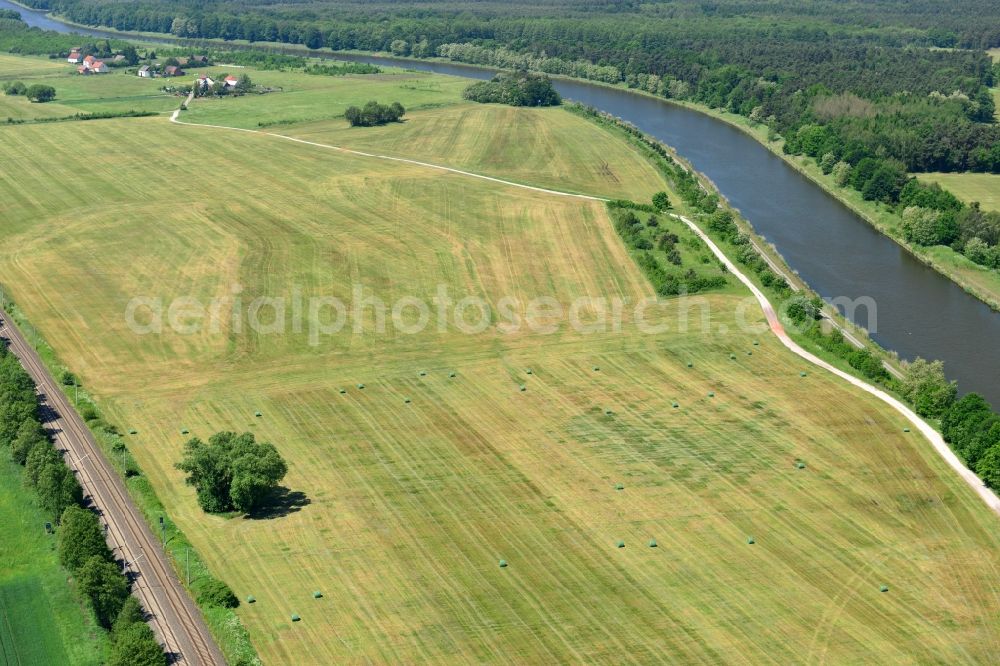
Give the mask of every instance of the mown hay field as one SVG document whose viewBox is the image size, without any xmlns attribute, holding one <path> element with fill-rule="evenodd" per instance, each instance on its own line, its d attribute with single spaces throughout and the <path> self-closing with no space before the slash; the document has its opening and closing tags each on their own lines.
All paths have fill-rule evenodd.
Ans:
<svg viewBox="0 0 1000 666">
<path fill-rule="evenodd" d="M 936 182 L 962 200 L 968 203 L 978 201 L 984 210 L 1000 211 L 1000 174 L 978 173 L 928 173 L 917 175 L 922 182 Z"/>
<path fill-rule="evenodd" d="M 254 602 L 239 610 L 265 663 L 564 662 L 989 662 L 1000 648 L 997 520 L 898 415 L 831 376 L 809 369 L 761 330 L 759 309 L 741 294 L 719 293 L 681 306 L 675 299 L 652 319 L 668 330 L 644 333 L 627 317 L 619 330 L 485 331 L 473 335 L 433 325 L 420 333 L 374 332 L 370 310 L 362 328 L 309 339 L 309 329 L 255 334 L 225 318 L 215 332 L 138 334 L 125 325 L 125 310 L 133 297 L 220 299 L 269 297 L 329 296 L 352 302 L 354 285 L 392 305 L 409 296 L 428 302 L 442 285 L 454 300 L 476 295 L 495 307 L 506 296 L 521 304 L 543 295 L 565 305 L 582 296 L 622 300 L 625 312 L 651 293 L 598 202 L 560 197 L 415 166 L 354 156 L 259 135 L 170 125 L 162 117 L 2 129 L 4 225 L 0 230 L 0 272 L 8 292 L 118 425 L 139 430 L 129 446 L 171 513 L 216 574 Z M 205 516 L 174 466 L 184 444 L 183 427 L 202 437 L 223 429 L 250 430 L 275 443 L 291 465 L 282 501 L 254 518 Z M 488 154 L 449 123 L 478 127 L 484 141 L 522 151 L 526 172 L 500 154 L 492 168 L 516 181 L 544 173 L 544 159 L 484 128 L 538 127 L 545 113 L 485 107 L 435 123 L 442 137 L 418 126 L 418 113 L 402 129 L 442 160 L 449 140 L 459 146 L 454 164 L 484 165 Z M 665 187 L 623 143 L 610 168 L 641 177 L 648 192 Z M 585 150 L 550 141 L 553 165 L 591 159 Z M 596 182 L 592 162 L 566 173 L 568 190 Z M 581 120 L 574 131 L 581 145 L 608 140 Z M 599 193 L 629 197 L 635 185 L 604 180 Z M 75 186 L 80 165 L 87 169 L 88 187 Z M 391 130 L 372 131 L 374 145 Z"/>
</svg>

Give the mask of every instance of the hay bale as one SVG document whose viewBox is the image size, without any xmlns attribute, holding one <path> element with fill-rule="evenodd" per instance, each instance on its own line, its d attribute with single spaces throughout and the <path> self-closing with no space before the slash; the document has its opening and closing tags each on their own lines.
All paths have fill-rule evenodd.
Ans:
<svg viewBox="0 0 1000 666">
<path fill-rule="evenodd" d="M 411 402 L 411 398 L 407 397 L 404 400 L 404 401 L 406 404 L 410 404 Z"/>
<path fill-rule="evenodd" d="M 503 559 L 499 559 L 498 566 L 501 568 L 506 568 L 508 565 L 507 561 Z"/>
<path fill-rule="evenodd" d="M 615 489 L 620 491 L 624 489 L 624 485 L 620 482 L 615 485 Z"/>
<path fill-rule="evenodd" d="M 649 548 L 654 548 L 658 547 L 658 545 L 655 539 L 651 539 L 648 544 Z"/>
<path fill-rule="evenodd" d="M 346 389 L 342 388 L 340 390 L 339 388 L 339 393 L 342 394 L 346 394 Z"/>
<path fill-rule="evenodd" d="M 910 428 L 908 427 L 904 427 L 903 430 L 904 433 L 908 433 L 910 432 Z"/>
<path fill-rule="evenodd" d="M 624 548 L 625 546 L 625 544 L 623 540 L 618 540 L 616 544 L 616 547 L 619 548 Z"/>
<path fill-rule="evenodd" d="M 519 386 L 519 390 L 522 392 L 526 391 L 526 386 L 522 384 L 522 385 Z"/>
<path fill-rule="evenodd" d="M 294 622 L 299 622 L 301 619 L 299 615 L 297 614 L 292 614 L 291 617 L 291 621 Z"/>
<path fill-rule="evenodd" d="M 427 376 L 427 372 L 425 371 L 420 371 L 419 375 L 422 377 Z"/>
<path fill-rule="evenodd" d="M 614 414 L 613 410 L 609 409 L 606 409 L 604 413 L 608 416 L 610 416 Z"/>
<path fill-rule="evenodd" d="M 796 468 L 799 469 L 803 469 L 806 467 L 805 463 L 801 461 L 797 461 L 796 464 Z"/>
<path fill-rule="evenodd" d="M 672 403 L 672 407 L 676 409 L 677 408 L 679 408 L 679 403 L 675 401 Z"/>
<path fill-rule="evenodd" d="M 693 362 L 688 361 L 687 366 L 688 368 L 692 368 L 693 366 Z"/>
<path fill-rule="evenodd" d="M 186 435 L 190 433 L 189 429 L 185 428 L 184 428 L 180 430 L 180 432 L 182 435 Z"/>
<path fill-rule="evenodd" d="M 323 597 L 323 595 L 321 591 L 313 591 L 312 595 L 314 599 L 319 599 Z"/>
<path fill-rule="evenodd" d="M 754 346 L 759 346 L 759 341 L 756 340 L 752 342 Z"/>
<path fill-rule="evenodd" d="M 710 398 L 714 398 L 715 397 L 715 393 L 711 391 L 708 393 L 708 397 Z"/>
<path fill-rule="evenodd" d="M 884 584 L 880 586 L 880 592 L 885 593 L 889 591 L 889 587 L 886 585 Z"/>
<path fill-rule="evenodd" d="M 750 546 L 751 545 L 755 544 L 755 539 L 752 535 L 747 538 L 747 542 Z"/>
<path fill-rule="evenodd" d="M 262 412 L 258 411 L 255 412 L 255 417 L 259 418 L 262 417 Z"/>
<path fill-rule="evenodd" d="M 598 366 L 594 366 L 593 369 L 593 371 L 597 372 L 600 371 L 600 367 Z"/>
<path fill-rule="evenodd" d="M 360 389 L 364 389 L 365 387 L 366 386 L 362 383 L 358 383 L 360 384 L 357 384 L 357 388 Z"/>
<path fill-rule="evenodd" d="M 733 360 L 737 359 L 736 358 L 735 352 L 730 354 L 730 359 Z"/>
<path fill-rule="evenodd" d="M 246 601 L 248 604 L 252 604 L 256 603 L 256 598 L 252 595 L 250 595 L 246 597 Z"/>
<path fill-rule="evenodd" d="M 128 430 L 128 432 L 129 435 L 133 435 L 137 434 L 137 430 L 133 429 Z"/>
<path fill-rule="evenodd" d="M 533 372 L 531 368 L 527 368 L 529 369 L 526 369 L 526 374 L 531 375 L 533 374 Z"/>
<path fill-rule="evenodd" d="M 449 373 L 449 377 L 451 378 L 455 378 L 457 375 L 458 374 L 454 371 L 453 371 Z"/>
<path fill-rule="evenodd" d="M 807 372 L 805 371 L 801 371 L 800 373 L 800 377 L 805 377 L 807 376 Z"/>
<path fill-rule="evenodd" d="M 746 352 L 748 356 L 752 356 L 753 352 L 752 350 L 749 350 Z"/>
</svg>

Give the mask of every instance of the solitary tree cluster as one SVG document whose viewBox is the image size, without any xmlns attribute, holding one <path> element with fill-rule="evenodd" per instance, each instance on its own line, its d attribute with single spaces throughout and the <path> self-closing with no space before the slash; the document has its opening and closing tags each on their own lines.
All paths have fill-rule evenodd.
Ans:
<svg viewBox="0 0 1000 666">
<path fill-rule="evenodd" d="M 26 89 L 25 96 L 31 101 L 41 103 L 48 102 L 56 98 L 56 90 L 52 86 L 41 84 L 33 84 Z"/>
<path fill-rule="evenodd" d="M 271 442 L 257 442 L 252 433 L 219 432 L 211 437 L 207 444 L 198 438 L 193 438 L 186 443 L 183 458 L 175 467 L 187 473 L 186 482 L 195 487 L 199 504 L 206 512 L 219 513 L 235 510 L 244 513 L 252 512 L 284 477 L 288 467 Z"/>
<path fill-rule="evenodd" d="M 5 95 L 13 96 L 26 95 L 27 87 L 22 81 L 11 81 L 3 84 L 2 89 Z"/>
<path fill-rule="evenodd" d="M 386 124 L 390 122 L 399 122 L 405 113 L 404 107 L 397 101 L 389 105 L 383 105 L 374 100 L 368 102 L 361 108 L 354 106 L 349 107 L 345 112 L 345 117 L 349 122 L 351 126 L 362 126 L 367 127 Z"/>
<path fill-rule="evenodd" d="M 511 73 L 503 72 L 496 75 L 492 80 L 479 82 L 470 85 L 462 94 L 465 99 L 482 103 L 498 103 L 516 106 L 553 106 L 561 104 L 561 98 L 548 76 L 521 71 Z"/>
</svg>

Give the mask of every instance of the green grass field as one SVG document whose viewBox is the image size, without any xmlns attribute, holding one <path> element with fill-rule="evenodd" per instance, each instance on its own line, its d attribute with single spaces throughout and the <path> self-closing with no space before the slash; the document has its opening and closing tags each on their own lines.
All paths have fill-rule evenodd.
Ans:
<svg viewBox="0 0 1000 666">
<path fill-rule="evenodd" d="M 427 300 L 443 285 L 454 300 L 475 295 L 492 304 L 547 295 L 566 305 L 581 295 L 623 300 L 630 307 L 651 293 L 599 203 L 544 194 L 411 165 L 364 158 L 259 135 L 171 125 L 162 117 L 0 128 L 0 153 L 12 176 L 1 180 L 0 273 L 8 291 L 115 423 L 140 432 L 129 446 L 179 525 L 217 575 L 255 603 L 239 610 L 265 663 L 797 662 L 986 663 L 1000 650 L 1000 536 L 996 519 L 894 412 L 829 375 L 809 370 L 766 333 L 743 328 L 764 318 L 742 293 L 711 293 L 684 308 L 675 300 L 651 319 L 669 329 L 646 333 L 629 319 L 614 329 L 461 333 L 457 329 L 374 333 L 370 312 L 363 330 L 309 339 L 308 331 L 263 334 L 225 322 L 213 333 L 138 335 L 126 326 L 124 312 L 134 296 L 231 299 L 236 284 L 245 305 L 260 296 L 325 295 L 352 301 L 352 284 L 391 304 L 408 295 Z M 421 75 L 432 92 L 402 88 L 396 76 L 331 83 L 326 104 L 410 94 L 428 100 L 404 125 L 350 133 L 335 121 L 273 130 L 413 156 L 533 183 L 616 196 L 638 196 L 664 187 L 628 145 L 567 112 L 464 106 L 451 79 Z M 185 440 L 181 427 L 203 437 L 221 429 L 250 430 L 276 443 L 290 465 L 287 501 L 269 517 L 227 519 L 203 514 L 174 466 Z M 281 94 L 196 104 L 183 117 L 192 123 L 282 116 Z M 324 92 L 302 91 L 303 113 L 320 113 Z M 73 186 L 78 165 L 88 165 L 88 188 Z"/>
<path fill-rule="evenodd" d="M 647 162 L 639 159 L 608 130 L 590 125 L 586 120 L 558 108 L 526 109 L 470 103 L 454 103 L 444 107 L 410 112 L 405 123 L 373 128 L 352 128 L 342 119 L 299 124 L 288 128 L 274 128 L 273 131 L 317 142 L 331 144 L 369 152 L 407 157 L 555 189 L 611 197 L 624 197 L 645 202 L 664 185 Z M 186 119 L 201 122 L 199 110 Z"/>
<path fill-rule="evenodd" d="M 61 117 L 81 113 L 136 111 L 165 112 L 176 109 L 181 100 L 158 89 L 174 79 L 142 79 L 121 69 L 113 69 L 107 74 L 84 76 L 77 74 L 75 66 L 61 60 L 0 54 L 0 83 L 19 80 L 27 84 L 42 83 L 53 86 L 56 90 L 56 100 L 43 104 L 31 103 L 22 97 L 10 97 L 0 94 L 0 123 L 7 118 L 26 120 L 42 117 Z"/>
<path fill-rule="evenodd" d="M 936 182 L 966 202 L 978 201 L 984 210 L 1000 211 L 1000 175 L 984 173 L 927 173 L 918 175 L 918 179 L 924 182 Z"/>
<path fill-rule="evenodd" d="M 281 92 L 232 98 L 200 100 L 187 115 L 190 122 L 256 128 L 261 124 L 269 126 L 341 118 L 348 107 L 354 105 L 360 106 L 372 99 L 387 103 L 398 100 L 410 111 L 454 104 L 460 99 L 460 93 L 469 83 L 464 79 L 387 67 L 384 74 L 335 76 L 315 75 L 292 71 L 265 71 L 221 65 L 189 71 L 193 76 L 205 72 L 214 79 L 225 74 L 249 74 L 255 84 L 273 88 L 281 88 Z"/>
<path fill-rule="evenodd" d="M 95 624 L 90 611 L 76 599 L 67 584 L 67 574 L 58 563 L 55 551 L 55 537 L 44 533 L 45 519 L 23 487 L 21 475 L 16 466 L 4 459 L 0 464 L 0 524 L 5 535 L 0 540 L 0 663 L 4 666 L 50 666 L 58 664 L 88 665 L 101 663 L 104 634 Z"/>
</svg>

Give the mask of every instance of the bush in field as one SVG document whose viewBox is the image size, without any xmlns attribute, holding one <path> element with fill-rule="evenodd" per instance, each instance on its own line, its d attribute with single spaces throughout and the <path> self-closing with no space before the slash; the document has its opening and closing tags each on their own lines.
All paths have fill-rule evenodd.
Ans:
<svg viewBox="0 0 1000 666">
<path fill-rule="evenodd" d="M 666 192 L 660 191 L 653 195 L 652 200 L 653 206 L 659 211 L 665 211 L 671 208 L 671 204 L 668 196 Z"/>
<path fill-rule="evenodd" d="M 3 92 L 7 95 L 16 96 L 21 95 L 25 95 L 27 88 L 23 82 L 17 81 L 5 83 L 3 86 Z"/>
<path fill-rule="evenodd" d="M 31 101 L 41 103 L 48 102 L 56 98 L 56 90 L 51 86 L 40 84 L 34 84 L 26 89 L 25 96 Z"/>
<path fill-rule="evenodd" d="M 501 72 L 489 81 L 483 81 L 472 84 L 463 93 L 463 97 L 468 100 L 483 103 L 497 103 L 515 106 L 555 106 L 561 104 L 562 100 L 548 76 L 521 71 L 515 72 Z"/>
<path fill-rule="evenodd" d="M 224 608 L 237 608 L 239 605 L 239 601 L 234 592 L 222 581 L 215 579 L 210 579 L 199 586 L 197 597 L 199 603 L 206 605 Z"/>
<path fill-rule="evenodd" d="M 283 479 L 288 467 L 271 443 L 256 441 L 252 433 L 221 432 L 212 436 L 207 444 L 196 437 L 187 442 L 183 458 L 175 467 L 187 473 L 186 482 L 196 488 L 199 504 L 206 512 L 217 513 L 235 510 L 246 513 L 258 506 L 263 498 Z"/>
<path fill-rule="evenodd" d="M 363 108 L 352 106 L 345 111 L 345 117 L 352 126 L 362 126 L 367 127 L 387 124 L 388 122 L 399 122 L 405 113 L 404 107 L 397 101 L 389 105 L 384 105 L 374 101 L 368 101 Z"/>
</svg>

